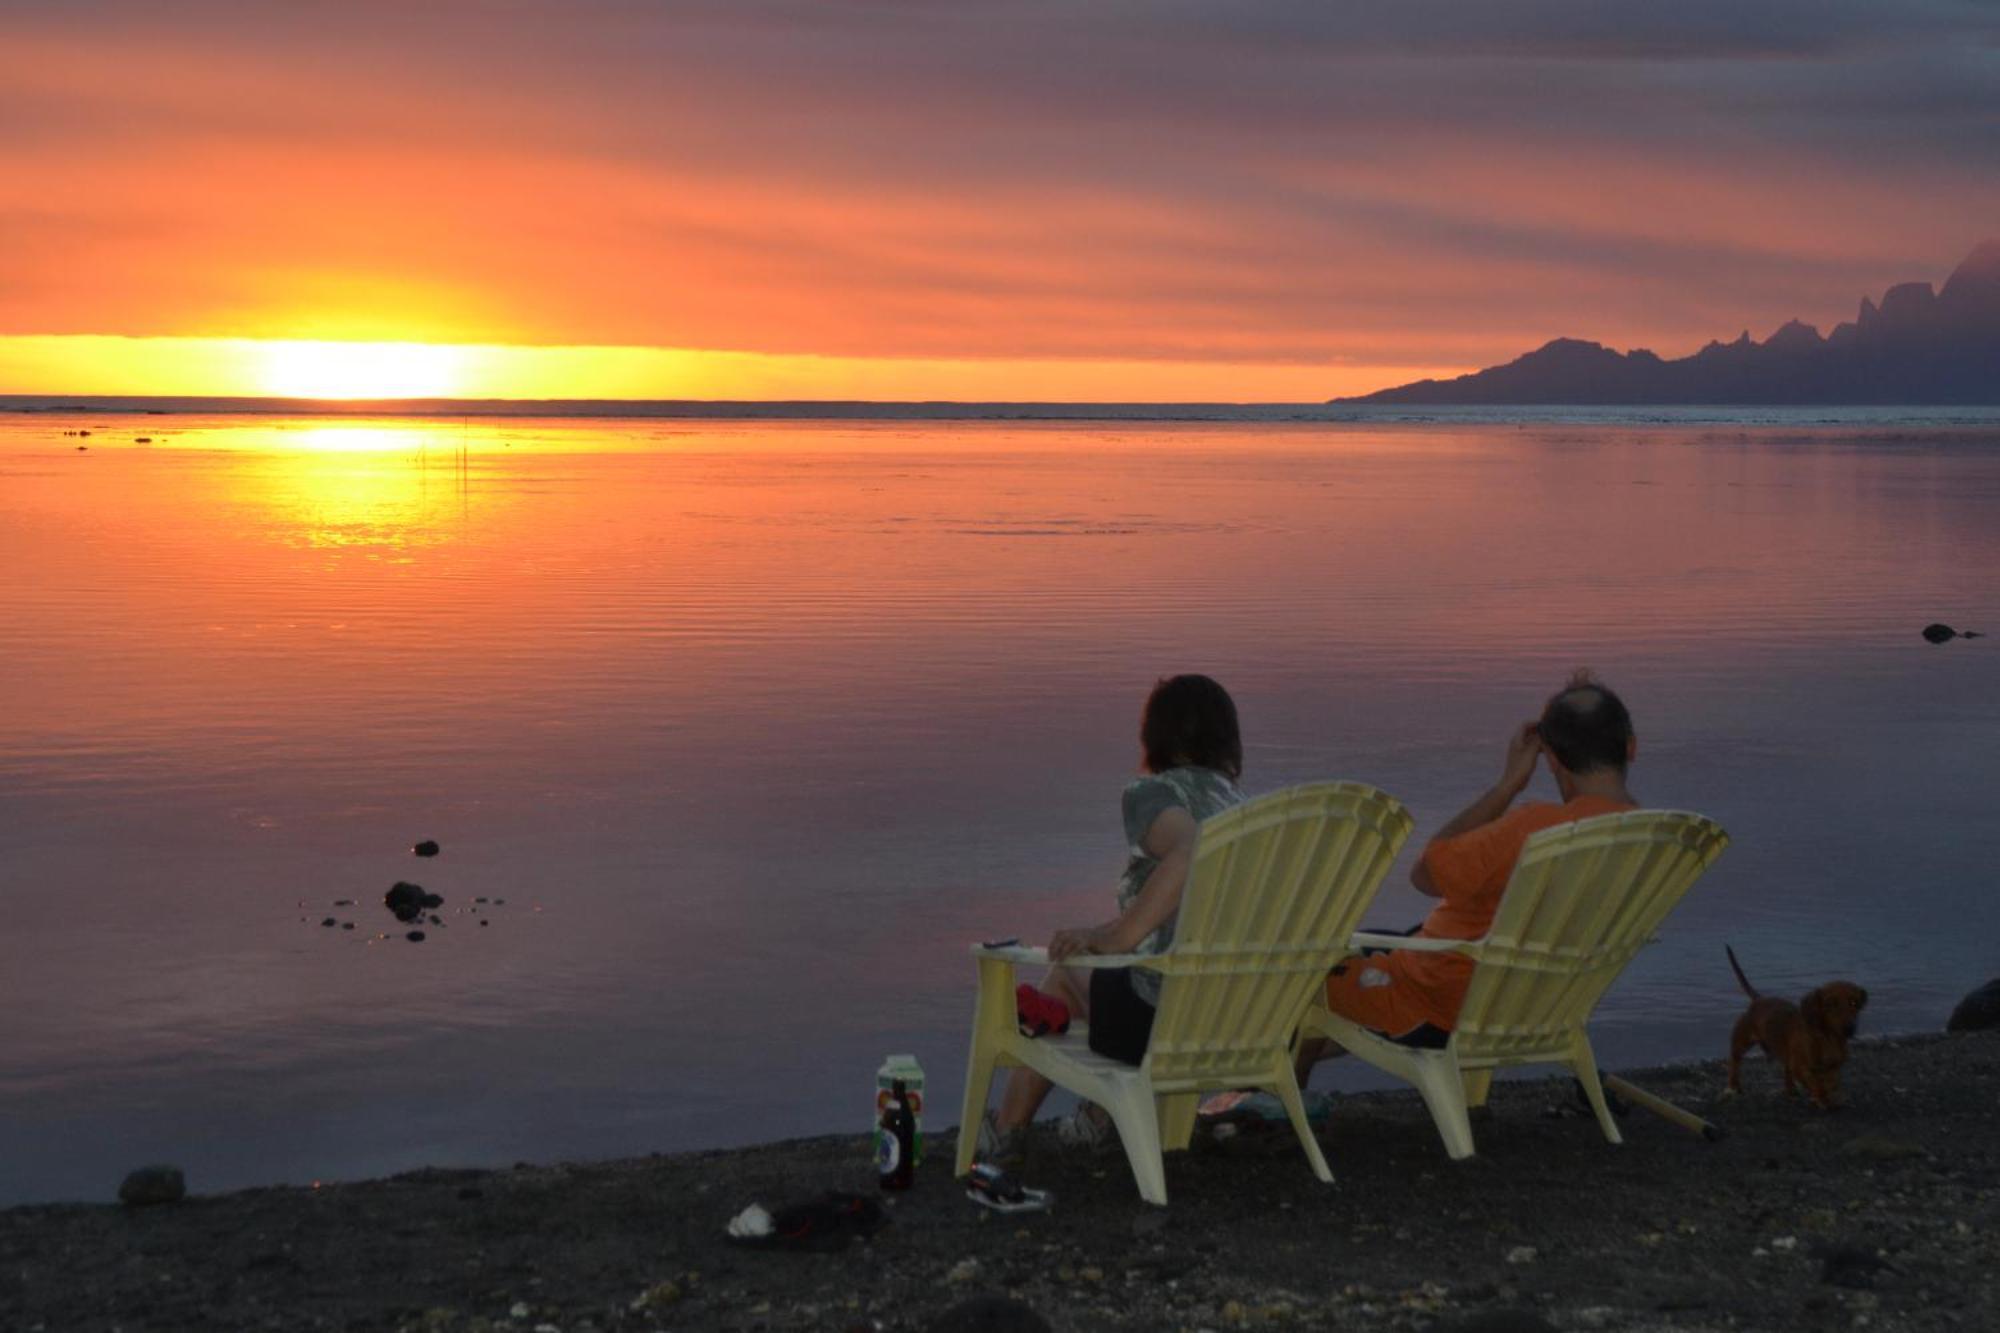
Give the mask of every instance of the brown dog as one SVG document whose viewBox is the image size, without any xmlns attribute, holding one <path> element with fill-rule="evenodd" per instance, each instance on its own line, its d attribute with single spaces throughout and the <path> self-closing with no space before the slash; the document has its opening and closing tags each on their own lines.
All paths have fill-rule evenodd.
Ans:
<svg viewBox="0 0 2000 1333">
<path fill-rule="evenodd" d="M 1792 1093 L 1802 1087 L 1812 1102 L 1823 1109 L 1833 1109 L 1838 1100 L 1840 1067 L 1846 1062 L 1848 1044 L 1856 1030 L 1859 1013 L 1867 1003 L 1866 990 L 1845 980 L 1825 984 L 1807 993 L 1798 1004 L 1759 993 L 1747 979 L 1731 948 L 1725 946 L 1733 971 L 1751 1003 L 1733 1029 L 1728 1066 L 1728 1093 L 1740 1092 L 1740 1062 L 1751 1046 L 1757 1045 L 1783 1069 L 1786 1093 Z"/>
</svg>

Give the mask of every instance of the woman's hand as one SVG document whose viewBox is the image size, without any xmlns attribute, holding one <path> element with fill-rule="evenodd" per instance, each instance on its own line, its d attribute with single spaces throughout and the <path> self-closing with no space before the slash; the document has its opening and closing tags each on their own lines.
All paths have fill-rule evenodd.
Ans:
<svg viewBox="0 0 2000 1333">
<path fill-rule="evenodd" d="M 1050 960 L 1058 962 L 1077 954 L 1105 952 L 1103 945 L 1107 929 L 1101 926 L 1060 930 L 1051 937 L 1048 947 Z"/>
</svg>

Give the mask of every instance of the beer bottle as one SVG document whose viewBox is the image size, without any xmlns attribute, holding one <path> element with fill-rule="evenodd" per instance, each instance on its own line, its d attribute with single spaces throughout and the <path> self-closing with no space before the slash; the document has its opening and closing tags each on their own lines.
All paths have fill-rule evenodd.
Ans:
<svg viewBox="0 0 2000 1333">
<path fill-rule="evenodd" d="M 915 1147 L 915 1117 L 910 1108 L 905 1082 L 899 1079 L 893 1081 L 891 1098 L 881 1121 L 882 1133 L 879 1137 L 877 1157 L 879 1185 L 884 1190 L 906 1190 L 913 1182 Z"/>
</svg>

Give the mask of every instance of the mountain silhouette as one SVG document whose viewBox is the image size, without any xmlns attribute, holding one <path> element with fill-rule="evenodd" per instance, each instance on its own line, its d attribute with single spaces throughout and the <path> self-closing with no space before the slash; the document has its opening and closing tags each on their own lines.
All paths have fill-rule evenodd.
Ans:
<svg viewBox="0 0 2000 1333">
<path fill-rule="evenodd" d="M 1599 404 L 2000 405 L 2000 243 L 2000 238 L 1979 244 L 1937 292 L 1926 282 L 1907 282 L 1888 288 L 1879 305 L 1864 297 L 1855 320 L 1841 323 L 1824 337 L 1812 326 L 1792 319 L 1759 344 L 1745 332 L 1731 343 L 1712 342 L 1692 356 L 1668 361 L 1643 348 L 1622 354 L 1594 342 L 1561 337 L 1511 362 L 1449 380 L 1425 380 L 1358 397 L 1330 400 L 1342 404 L 1456 405 Z"/>
</svg>

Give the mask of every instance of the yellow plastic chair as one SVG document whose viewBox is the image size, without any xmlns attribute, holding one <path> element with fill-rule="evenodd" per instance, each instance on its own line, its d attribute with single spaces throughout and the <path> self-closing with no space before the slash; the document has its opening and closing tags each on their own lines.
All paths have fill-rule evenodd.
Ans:
<svg viewBox="0 0 2000 1333">
<path fill-rule="evenodd" d="M 1465 954 L 1476 961 L 1456 1027 L 1444 1049 L 1423 1050 L 1400 1045 L 1326 1010 L 1323 991 L 1308 1013 L 1300 1036 L 1329 1036 L 1354 1055 L 1414 1085 L 1421 1094 L 1454 1161 L 1475 1153 L 1467 1108 L 1483 1104 L 1494 1069 L 1544 1063 L 1566 1066 L 1578 1078 L 1608 1141 L 1623 1142 L 1607 1104 L 1585 1027 L 1598 1000 L 1730 839 L 1719 826 L 1699 815 L 1669 811 L 1635 811 L 1587 819 L 1537 832 L 1527 840 L 1486 937 L 1471 942 L 1356 933 L 1351 946 Z M 1647 1108 L 1696 1127 L 1703 1121 L 1622 1083 Z"/>
<path fill-rule="evenodd" d="M 1159 1206 L 1167 1202 L 1162 1151 L 1187 1147 L 1202 1091 L 1260 1087 L 1280 1097 L 1320 1180 L 1333 1179 L 1308 1124 L 1292 1065 L 1293 1032 L 1413 827 L 1411 818 L 1396 800 L 1363 783 L 1340 782 L 1298 785 L 1244 803 L 1203 822 L 1169 950 L 1155 956 L 1076 956 L 1065 964 L 1083 968 L 1137 966 L 1160 972 L 1163 986 L 1148 1051 L 1136 1068 L 1091 1052 L 1081 1022 L 1059 1037 L 1027 1038 L 1017 1030 L 1015 965 L 1048 963 L 1045 949 L 973 947 L 978 963 L 978 994 L 955 1168 L 962 1177 L 973 1165 L 978 1127 L 996 1070 L 1022 1064 L 1106 1109 L 1115 1124 L 1143 1199 Z"/>
</svg>

